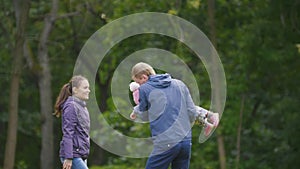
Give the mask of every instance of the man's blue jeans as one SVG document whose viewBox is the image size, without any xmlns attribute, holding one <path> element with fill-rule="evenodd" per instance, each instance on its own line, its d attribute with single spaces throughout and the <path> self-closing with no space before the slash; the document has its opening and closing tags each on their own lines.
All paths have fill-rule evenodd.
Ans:
<svg viewBox="0 0 300 169">
<path fill-rule="evenodd" d="M 185 141 L 180 142 L 176 145 L 170 149 L 160 154 L 151 156 L 149 158 L 146 165 L 146 169 L 167 169 L 171 163 L 171 165 L 172 169 L 188 169 L 189 167 L 191 155 L 191 141 L 189 140 Z"/>
<path fill-rule="evenodd" d="M 88 169 L 87 164 L 87 160 L 83 160 L 82 158 L 73 158 L 72 162 L 72 166 L 71 169 Z M 61 161 L 63 165 L 64 159 L 65 158 L 61 158 Z"/>
</svg>

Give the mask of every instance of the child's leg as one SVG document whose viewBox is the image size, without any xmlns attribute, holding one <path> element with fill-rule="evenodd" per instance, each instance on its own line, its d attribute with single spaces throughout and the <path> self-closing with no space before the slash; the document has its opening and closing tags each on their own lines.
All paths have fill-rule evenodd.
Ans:
<svg viewBox="0 0 300 169">
<path fill-rule="evenodd" d="M 204 132 L 205 136 L 208 136 L 210 134 L 212 130 L 215 126 L 212 124 L 208 122 L 207 121 L 204 125 Z"/>
<path fill-rule="evenodd" d="M 207 113 L 207 117 L 210 122 L 215 126 L 218 126 L 219 120 L 219 114 L 218 113 L 214 113 L 209 111 Z"/>
</svg>

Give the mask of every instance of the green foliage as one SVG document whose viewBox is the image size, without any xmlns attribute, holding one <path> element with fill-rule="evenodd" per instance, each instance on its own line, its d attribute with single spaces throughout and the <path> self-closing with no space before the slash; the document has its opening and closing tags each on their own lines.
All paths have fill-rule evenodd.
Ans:
<svg viewBox="0 0 300 169">
<path fill-rule="evenodd" d="M 244 110 L 244 115 L 242 137 L 241 168 L 256 168 L 258 163 L 263 168 L 286 168 L 282 162 L 284 156 L 289 156 L 287 152 L 293 149 L 286 140 L 288 131 L 293 131 L 293 128 L 288 128 L 286 124 L 291 122 L 287 121 L 286 117 L 295 115 L 293 105 L 298 102 L 294 95 L 300 91 L 294 86 L 299 75 L 293 71 L 297 69 L 294 65 L 299 65 L 295 43 L 299 37 L 299 33 L 293 33 L 288 25 L 287 27 L 280 19 L 283 15 L 285 20 L 290 17 L 288 4 L 294 1 L 287 2 L 275 1 L 271 3 L 264 1 L 234 1 L 226 3 L 224 0 L 224 5 L 219 12 L 221 18 L 218 24 L 221 30 L 229 26 L 231 28 L 223 31 L 218 35 L 221 39 L 219 47 L 221 54 L 232 59 L 224 59 L 225 69 L 227 73 L 228 85 L 228 94 L 227 109 L 228 115 L 221 120 L 228 121 L 222 129 L 232 129 L 229 133 L 233 134 L 234 130 L 237 125 L 237 118 L 235 118 L 239 111 L 241 95 L 246 95 L 246 102 Z M 283 109 L 277 106 L 287 105 L 286 100 L 290 100 L 288 106 Z M 234 160 L 236 154 L 231 154 L 235 156 L 229 156 L 229 161 Z M 249 8 L 248 12 L 240 13 L 240 9 L 247 11 L 243 8 Z M 231 38 L 227 43 L 221 41 Z M 234 146 L 230 146 L 229 150 L 234 150 Z M 230 15 L 221 15 L 221 13 L 227 13 Z M 292 154 L 297 153 L 294 150 Z M 233 6 L 240 6 L 238 8 Z"/>
<path fill-rule="evenodd" d="M 299 42 L 299 3 L 295 0 L 254 1 L 244 0 L 236 0 L 230 1 L 216 0 L 215 15 L 217 31 L 217 49 L 225 70 L 227 83 L 227 100 L 225 109 L 220 125 L 210 139 L 203 144 L 198 144 L 198 136 L 202 128 L 195 125 L 193 129 L 193 140 L 191 168 L 219 168 L 219 162 L 217 138 L 218 134 L 223 136 L 225 145 L 227 168 L 235 168 L 237 152 L 236 144 L 240 110 L 243 114 L 241 137 L 240 168 L 297 168 L 299 164 L 299 129 L 298 121 L 300 65 L 299 54 L 296 46 Z M 200 28 L 205 34 L 209 35 L 207 8 L 207 0 L 166 1 L 168 0 L 139 1 L 135 0 L 97 1 L 61 0 L 59 4 L 59 18 L 56 22 L 48 42 L 52 79 L 53 102 L 55 100 L 61 86 L 71 78 L 75 62 L 80 51 L 85 42 L 93 33 L 104 25 L 116 19 L 129 14 L 150 11 L 169 13 L 182 17 Z M 207 73 L 204 66 L 196 56 L 183 44 L 174 39 L 158 35 L 147 34 L 135 36 L 124 40 L 113 47 L 101 63 L 100 67 L 96 78 L 95 91 L 99 106 L 105 118 L 113 128 L 127 135 L 134 137 L 150 137 L 149 126 L 144 124 L 134 124 L 129 120 L 123 117 L 117 112 L 111 97 L 111 82 L 113 73 L 124 58 L 139 50 L 149 48 L 158 48 L 167 50 L 179 56 L 191 69 L 195 75 L 201 95 L 200 105 L 206 108 L 210 108 L 210 86 Z M 39 168 L 40 134 L 40 104 L 36 74 L 41 70 L 39 66 L 34 64 L 32 69 L 26 57 L 22 71 L 20 94 L 18 138 L 16 168 Z M 0 158 L 3 159 L 7 131 L 9 85 L 10 81 L 12 59 L 11 55 L 14 39 L 15 23 L 12 3 L 4 0 L 1 5 L 0 42 L 2 48 L 0 52 L 0 86 L 3 98 L 0 102 Z M 39 39 L 43 25 L 43 16 L 47 14 L 51 7 L 50 1 L 32 1 L 28 26 L 26 30 L 26 37 L 30 56 L 33 62 L 37 63 L 37 51 Z M 96 155 L 90 156 L 89 160 L 93 169 L 136 168 L 143 168 L 147 159 L 141 159 L 121 158 L 106 152 L 103 159 L 95 159 Z M 58 152 L 61 135 L 60 119 L 55 119 L 55 152 Z M 105 166 L 98 167 L 94 163 L 98 160 Z M 57 154 L 56 167 L 61 166 Z M 244 109 L 241 110 L 243 96 L 245 99 Z M 61 17 L 68 13 L 75 14 L 68 17 Z M 127 147 L 130 151 L 134 151 L 135 147 Z M 121 106 L 126 103 L 120 99 Z"/>
<path fill-rule="evenodd" d="M 25 161 L 20 161 L 18 162 L 17 163 L 16 168 L 19 169 L 28 169 L 28 167 Z"/>
</svg>

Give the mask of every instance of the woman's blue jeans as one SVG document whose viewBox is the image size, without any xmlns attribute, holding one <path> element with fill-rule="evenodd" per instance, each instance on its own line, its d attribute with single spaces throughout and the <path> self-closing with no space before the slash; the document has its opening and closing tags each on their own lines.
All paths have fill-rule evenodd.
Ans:
<svg viewBox="0 0 300 169">
<path fill-rule="evenodd" d="M 160 154 L 154 155 L 149 157 L 149 158 L 146 165 L 146 169 L 167 169 L 171 163 L 171 165 L 172 169 L 188 169 L 189 167 L 191 155 L 191 141 L 187 140 L 188 141 L 184 141 L 180 142 L 176 145 L 170 149 Z"/>
<path fill-rule="evenodd" d="M 72 162 L 72 166 L 71 169 L 88 169 L 87 165 L 87 161 L 86 159 L 84 160 L 81 158 L 73 158 Z M 62 165 L 65 159 L 63 158 L 61 158 L 61 159 Z"/>
</svg>

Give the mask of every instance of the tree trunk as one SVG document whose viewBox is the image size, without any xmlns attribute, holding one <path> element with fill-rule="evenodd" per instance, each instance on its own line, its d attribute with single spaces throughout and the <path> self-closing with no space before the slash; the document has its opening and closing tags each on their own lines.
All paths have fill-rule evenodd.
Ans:
<svg viewBox="0 0 300 169">
<path fill-rule="evenodd" d="M 236 146 L 237 150 L 236 165 L 236 169 L 240 168 L 239 167 L 240 153 L 240 143 L 241 133 L 242 127 L 242 123 L 244 108 L 245 97 L 243 94 L 241 102 L 241 106 L 239 120 L 239 124 L 237 132 L 237 144 Z"/>
<path fill-rule="evenodd" d="M 38 48 L 38 58 L 41 69 L 41 71 L 39 74 L 39 81 L 38 79 L 40 97 L 41 111 L 42 138 L 41 143 L 41 153 L 40 157 L 41 163 L 41 169 L 46 169 L 53 168 L 54 149 L 53 144 L 53 117 L 52 115 L 53 111 L 51 83 L 51 74 L 49 64 L 48 49 L 47 44 L 48 38 L 53 27 L 53 25 L 56 19 L 57 10 L 58 6 L 58 0 L 52 0 L 52 6 L 51 13 L 45 16 L 45 23 L 44 28 L 41 35 Z"/>
<path fill-rule="evenodd" d="M 39 91 L 40 95 L 41 111 L 42 138 L 41 143 L 41 169 L 46 169 L 53 168 L 53 157 L 54 153 L 53 144 L 53 118 L 52 114 L 53 112 L 52 105 L 51 84 L 51 76 L 49 68 L 48 59 L 44 58 L 41 58 L 42 70 L 41 74 L 39 76 Z"/>
<path fill-rule="evenodd" d="M 210 30 L 210 39 L 216 50 L 218 50 L 217 49 L 216 36 L 217 38 L 216 32 L 215 19 L 214 15 L 215 7 L 215 1 L 213 0 L 208 0 L 208 22 Z M 226 169 L 226 155 L 225 150 L 223 137 L 220 132 L 217 132 L 217 138 L 219 155 L 220 167 L 222 169 Z M 219 102 L 217 99 L 216 104 L 218 105 L 215 107 L 221 107 Z M 218 81 L 215 83 L 219 83 Z M 218 90 L 220 89 L 215 89 Z M 218 93 L 220 92 L 215 92 Z M 216 98 L 218 98 L 217 96 Z"/>
<path fill-rule="evenodd" d="M 13 0 L 15 12 L 17 29 L 16 34 L 16 39 L 14 48 L 12 53 L 13 57 L 12 71 L 10 91 L 9 102 L 9 113 L 8 130 L 6 144 L 5 149 L 4 164 L 3 169 L 13 169 L 15 160 L 15 154 L 17 139 L 18 117 L 18 111 L 19 89 L 19 82 L 21 74 L 22 60 L 23 54 L 24 34 L 28 17 L 28 13 L 30 6 L 30 0 Z"/>
<path fill-rule="evenodd" d="M 225 169 L 226 167 L 226 159 L 224 141 L 223 136 L 220 134 L 218 134 L 217 137 L 218 147 L 219 155 L 220 167 L 221 169 Z"/>
</svg>

